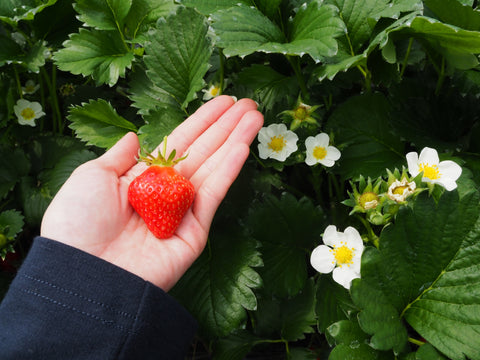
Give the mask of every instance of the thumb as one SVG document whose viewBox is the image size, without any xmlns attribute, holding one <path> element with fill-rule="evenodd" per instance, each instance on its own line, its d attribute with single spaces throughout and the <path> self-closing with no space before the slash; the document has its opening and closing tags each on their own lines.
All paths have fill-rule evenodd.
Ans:
<svg viewBox="0 0 480 360">
<path fill-rule="evenodd" d="M 107 152 L 97 159 L 98 163 L 105 168 L 110 168 L 116 172 L 119 177 L 122 175 L 137 163 L 137 157 L 140 146 L 138 138 L 136 134 L 132 132 L 130 132 L 125 135 L 111 148 Z"/>
</svg>

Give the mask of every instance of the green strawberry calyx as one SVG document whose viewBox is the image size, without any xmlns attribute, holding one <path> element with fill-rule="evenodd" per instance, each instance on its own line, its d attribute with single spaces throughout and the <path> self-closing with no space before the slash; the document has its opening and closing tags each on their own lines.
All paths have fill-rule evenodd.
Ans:
<svg viewBox="0 0 480 360">
<path fill-rule="evenodd" d="M 167 136 L 165 136 L 163 140 L 163 147 L 162 151 L 159 150 L 157 157 L 150 153 L 146 153 L 145 155 L 139 154 L 139 160 L 144 162 L 149 166 L 153 166 L 151 165 L 166 167 L 171 167 L 183 160 L 188 156 L 188 154 L 180 158 L 175 159 L 176 154 L 176 150 L 174 148 L 167 157 L 166 151 L 167 145 Z"/>
</svg>

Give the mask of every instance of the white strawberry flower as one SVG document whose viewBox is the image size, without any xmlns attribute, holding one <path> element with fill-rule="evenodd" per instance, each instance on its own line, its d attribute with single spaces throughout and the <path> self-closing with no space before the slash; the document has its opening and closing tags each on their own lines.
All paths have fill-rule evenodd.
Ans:
<svg viewBox="0 0 480 360">
<path fill-rule="evenodd" d="M 207 90 L 203 89 L 202 92 L 204 92 L 203 99 L 204 100 L 209 100 L 216 97 L 220 95 L 221 91 L 220 90 L 220 85 L 218 84 L 212 84 Z"/>
<path fill-rule="evenodd" d="M 337 148 L 333 146 L 329 146 L 329 136 L 325 133 L 320 133 L 314 137 L 312 136 L 308 137 L 305 142 L 306 148 L 306 157 L 305 161 L 307 165 L 312 166 L 319 163 L 327 167 L 333 166 L 335 162 L 341 157 L 341 153 Z"/>
<path fill-rule="evenodd" d="M 259 155 L 261 159 L 271 158 L 280 161 L 284 161 L 294 152 L 298 149 L 297 142 L 299 137 L 292 131 L 288 130 L 285 124 L 272 124 L 267 127 L 263 127 L 259 132 L 258 137 L 259 142 L 258 147 Z"/>
<path fill-rule="evenodd" d="M 364 248 L 363 241 L 358 231 L 352 227 L 348 227 L 342 232 L 337 232 L 335 225 L 329 225 L 325 230 L 323 236 L 324 245 L 320 245 L 313 250 L 310 259 L 311 264 L 316 271 L 326 274 L 333 271 L 332 275 L 334 280 L 347 289 L 350 289 L 352 280 L 360 277 L 361 258 Z"/>
<path fill-rule="evenodd" d="M 23 94 L 27 94 L 30 95 L 35 93 L 40 87 L 40 85 L 35 83 L 34 81 L 30 79 L 29 81 L 28 79 L 24 87 L 22 87 L 22 90 Z"/>
<path fill-rule="evenodd" d="M 437 151 L 432 148 L 426 147 L 420 152 L 420 156 L 415 152 L 411 152 L 406 155 L 409 173 L 414 177 L 423 172 L 422 181 L 434 184 L 438 184 L 444 187 L 448 191 L 454 190 L 457 186 L 456 181 L 460 176 L 462 172 L 462 168 L 455 162 L 448 160 L 440 162 Z"/>
<path fill-rule="evenodd" d="M 41 104 L 37 102 L 31 102 L 24 99 L 19 99 L 14 107 L 14 111 L 17 117 L 19 125 L 28 125 L 33 127 L 36 126 L 35 120 L 45 115 L 45 114 L 42 110 Z"/>
</svg>

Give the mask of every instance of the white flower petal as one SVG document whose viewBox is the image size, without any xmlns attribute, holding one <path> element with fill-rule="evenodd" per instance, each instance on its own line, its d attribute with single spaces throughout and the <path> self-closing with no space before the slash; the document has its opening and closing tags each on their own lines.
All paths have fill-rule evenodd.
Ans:
<svg viewBox="0 0 480 360">
<path fill-rule="evenodd" d="M 353 269 L 346 266 L 341 266 L 343 267 L 338 267 L 333 270 L 333 280 L 347 289 L 350 289 L 351 283 L 353 279 L 358 278 L 361 276 L 355 271 L 353 271 Z"/>
<path fill-rule="evenodd" d="M 333 254 L 330 247 L 324 245 L 320 245 L 314 249 L 311 255 L 310 260 L 312 267 L 317 271 L 321 273 L 329 273 L 335 268 L 336 262 Z"/>
<path fill-rule="evenodd" d="M 347 246 L 350 248 L 355 248 L 356 252 L 363 252 L 364 245 L 360 234 L 356 228 L 349 226 L 344 231 L 344 233 L 346 237 Z"/>
<path fill-rule="evenodd" d="M 325 133 L 321 133 L 315 136 L 315 138 L 316 146 L 320 146 L 326 148 L 329 144 L 329 136 Z"/>
<path fill-rule="evenodd" d="M 406 157 L 408 168 L 409 173 L 414 177 L 418 175 L 419 173 L 418 158 L 418 154 L 415 152 L 410 152 L 408 153 L 407 153 Z"/>
<path fill-rule="evenodd" d="M 328 245 L 333 247 L 335 245 L 339 242 L 337 238 L 338 238 L 338 233 L 335 225 L 329 225 L 324 231 L 323 236 L 323 240 L 324 244 Z"/>
<path fill-rule="evenodd" d="M 328 146 L 327 149 L 327 153 L 326 158 L 330 160 L 336 161 L 336 160 L 340 159 L 341 155 L 341 153 L 337 148 L 332 146 Z"/>
<path fill-rule="evenodd" d="M 421 150 L 419 157 L 418 162 L 419 163 L 429 164 L 430 166 L 439 164 L 439 159 L 437 151 L 432 148 L 426 147 Z"/>
<path fill-rule="evenodd" d="M 327 167 L 331 167 L 336 163 L 333 160 L 327 159 L 326 158 L 324 159 L 318 160 L 318 163 L 322 164 L 322 165 Z"/>
<path fill-rule="evenodd" d="M 449 178 L 455 181 L 459 178 L 462 172 L 462 168 L 456 163 L 452 161 L 448 160 L 439 163 L 438 167 L 441 175 Z"/>
<path fill-rule="evenodd" d="M 313 136 L 309 136 L 305 141 L 305 145 L 307 150 L 307 153 L 311 153 L 316 144 L 315 138 Z"/>
<path fill-rule="evenodd" d="M 431 180 L 431 182 L 435 184 L 435 183 L 440 185 L 446 189 L 447 191 L 451 191 L 457 188 L 457 186 L 456 181 L 450 178 L 446 177 L 443 177 L 437 180 Z"/>
</svg>

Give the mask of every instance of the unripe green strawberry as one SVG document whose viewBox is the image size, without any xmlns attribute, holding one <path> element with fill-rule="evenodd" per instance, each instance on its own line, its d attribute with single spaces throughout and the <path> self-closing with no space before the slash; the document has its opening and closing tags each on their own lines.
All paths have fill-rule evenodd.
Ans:
<svg viewBox="0 0 480 360">
<path fill-rule="evenodd" d="M 172 166 L 185 158 L 174 160 L 175 154 L 175 149 L 168 158 L 165 157 L 166 145 L 166 137 L 164 140 L 164 154 L 161 154 L 156 158 L 149 154 L 145 157 L 140 157 L 150 166 L 143 173 L 133 180 L 128 189 L 128 198 L 130 203 L 135 210 L 142 218 L 145 222 L 149 230 L 158 238 L 165 239 L 171 237 L 177 228 L 193 201 L 195 193 L 194 187 L 191 182 L 175 170 Z"/>
</svg>

